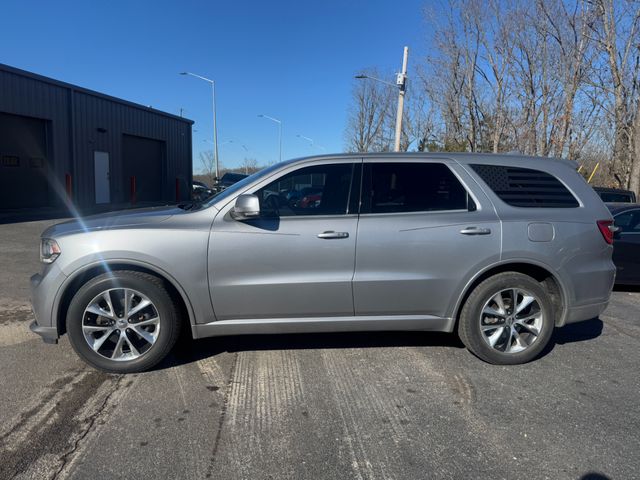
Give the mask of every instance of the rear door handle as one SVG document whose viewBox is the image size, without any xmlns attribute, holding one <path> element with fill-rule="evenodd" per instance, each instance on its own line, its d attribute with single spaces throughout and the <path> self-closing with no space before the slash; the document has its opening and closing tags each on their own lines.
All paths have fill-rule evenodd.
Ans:
<svg viewBox="0 0 640 480">
<path fill-rule="evenodd" d="M 317 237 L 323 239 L 342 239 L 350 237 L 348 232 L 345 232 L 325 231 L 325 232 L 318 234 Z"/>
<path fill-rule="evenodd" d="M 469 227 L 466 228 L 461 230 L 460 229 L 460 233 L 466 235 L 486 235 L 491 234 L 491 229 L 487 228 Z"/>
</svg>

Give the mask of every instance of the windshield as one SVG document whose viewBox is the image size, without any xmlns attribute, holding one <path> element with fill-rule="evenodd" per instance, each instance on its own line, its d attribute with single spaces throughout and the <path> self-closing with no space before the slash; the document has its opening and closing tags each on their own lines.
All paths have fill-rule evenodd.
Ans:
<svg viewBox="0 0 640 480">
<path fill-rule="evenodd" d="M 283 166 L 282 162 L 277 164 L 273 165 L 266 168 L 246 177 L 222 191 L 210 197 L 207 201 L 202 204 L 203 208 L 207 208 L 219 201 L 232 196 L 237 192 L 242 190 L 255 181 L 268 176 L 273 172 L 279 169 Z"/>
</svg>

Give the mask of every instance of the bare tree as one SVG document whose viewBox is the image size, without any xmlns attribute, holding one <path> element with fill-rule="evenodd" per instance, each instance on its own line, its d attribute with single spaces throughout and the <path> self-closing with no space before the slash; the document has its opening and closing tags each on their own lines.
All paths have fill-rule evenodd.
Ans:
<svg viewBox="0 0 640 480">
<path fill-rule="evenodd" d="M 445 9 L 428 18 L 432 39 L 424 64 L 410 78 L 401 142 L 403 148 L 501 152 L 515 150 L 532 155 L 564 157 L 584 163 L 605 161 L 608 152 L 611 160 L 597 177 L 599 182 L 640 190 L 640 0 L 448 0 Z M 356 85 L 346 140 L 350 151 L 382 151 L 391 149 L 393 135 L 393 106 L 391 90 L 370 81 Z"/>
<path fill-rule="evenodd" d="M 636 145 L 640 131 L 640 120 L 636 121 L 638 110 L 638 83 L 640 71 L 640 64 L 638 56 L 639 38 L 640 5 L 637 1 L 617 0 L 594 0 L 598 20 L 592 27 L 594 38 L 604 58 L 601 67 L 605 74 L 600 76 L 598 86 L 602 91 L 604 98 L 613 98 L 609 110 L 613 120 L 613 145 L 612 160 L 609 164 L 610 173 L 617 181 L 620 187 L 631 188 L 639 194 L 640 180 L 640 157 L 634 152 L 640 152 L 640 147 Z"/>
<path fill-rule="evenodd" d="M 258 163 L 258 161 L 254 158 L 247 158 L 245 157 L 241 163 L 240 168 L 242 172 L 248 175 L 256 172 L 260 170 L 261 168 Z"/>
<path fill-rule="evenodd" d="M 350 110 L 347 127 L 345 133 L 346 147 L 347 151 L 353 152 L 390 151 L 388 138 L 386 138 L 385 131 L 391 115 L 392 105 L 391 96 L 387 87 L 369 79 L 358 79 L 355 84 L 353 91 L 353 103 Z M 367 75 L 378 78 L 376 70 L 368 70 Z"/>
<path fill-rule="evenodd" d="M 199 155 L 202 175 L 206 178 L 206 182 L 210 187 L 216 183 L 216 178 L 215 159 L 214 154 L 212 150 L 201 151 Z M 222 169 L 221 165 L 220 167 L 221 171 Z"/>
<path fill-rule="evenodd" d="M 464 54 L 457 31 L 458 15 L 455 4 L 450 4 L 446 24 L 439 24 L 440 18 L 436 15 L 431 21 L 430 29 L 434 31 L 434 43 L 431 50 L 431 54 L 427 57 L 427 62 L 431 68 L 426 69 L 429 73 L 425 78 L 424 83 L 429 97 L 439 112 L 439 120 L 442 130 L 440 141 L 441 148 L 446 151 L 456 151 L 465 150 L 467 138 L 464 97 L 466 79 L 464 71 Z"/>
</svg>

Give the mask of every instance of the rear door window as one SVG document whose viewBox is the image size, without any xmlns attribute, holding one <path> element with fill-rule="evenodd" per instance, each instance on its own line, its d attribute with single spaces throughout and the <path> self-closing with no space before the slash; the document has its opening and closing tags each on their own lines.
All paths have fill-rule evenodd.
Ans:
<svg viewBox="0 0 640 480">
<path fill-rule="evenodd" d="M 421 212 L 455 210 L 475 210 L 475 205 L 464 187 L 450 169 L 444 163 L 412 163 L 390 162 L 388 163 L 371 163 L 365 165 L 361 213 L 390 213 Z"/>
</svg>

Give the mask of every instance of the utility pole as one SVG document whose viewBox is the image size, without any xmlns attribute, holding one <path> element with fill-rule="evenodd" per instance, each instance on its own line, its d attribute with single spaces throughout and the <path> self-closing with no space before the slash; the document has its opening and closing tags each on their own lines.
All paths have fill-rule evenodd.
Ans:
<svg viewBox="0 0 640 480">
<path fill-rule="evenodd" d="M 402 71 L 396 75 L 396 84 L 364 74 L 360 74 L 355 76 L 356 79 L 369 79 L 386 85 L 391 87 L 398 88 L 399 92 L 398 105 L 396 121 L 395 138 L 394 151 L 399 153 L 402 128 L 403 115 L 404 99 L 406 89 L 408 54 L 409 49 L 406 45 L 404 48 Z"/>
<path fill-rule="evenodd" d="M 396 83 L 399 89 L 399 93 L 397 113 L 395 137 L 395 152 L 400 152 L 400 145 L 402 129 L 404 99 L 406 88 L 407 73 L 408 53 L 408 48 L 406 45 L 404 48 L 402 70 L 397 76 Z"/>
</svg>

